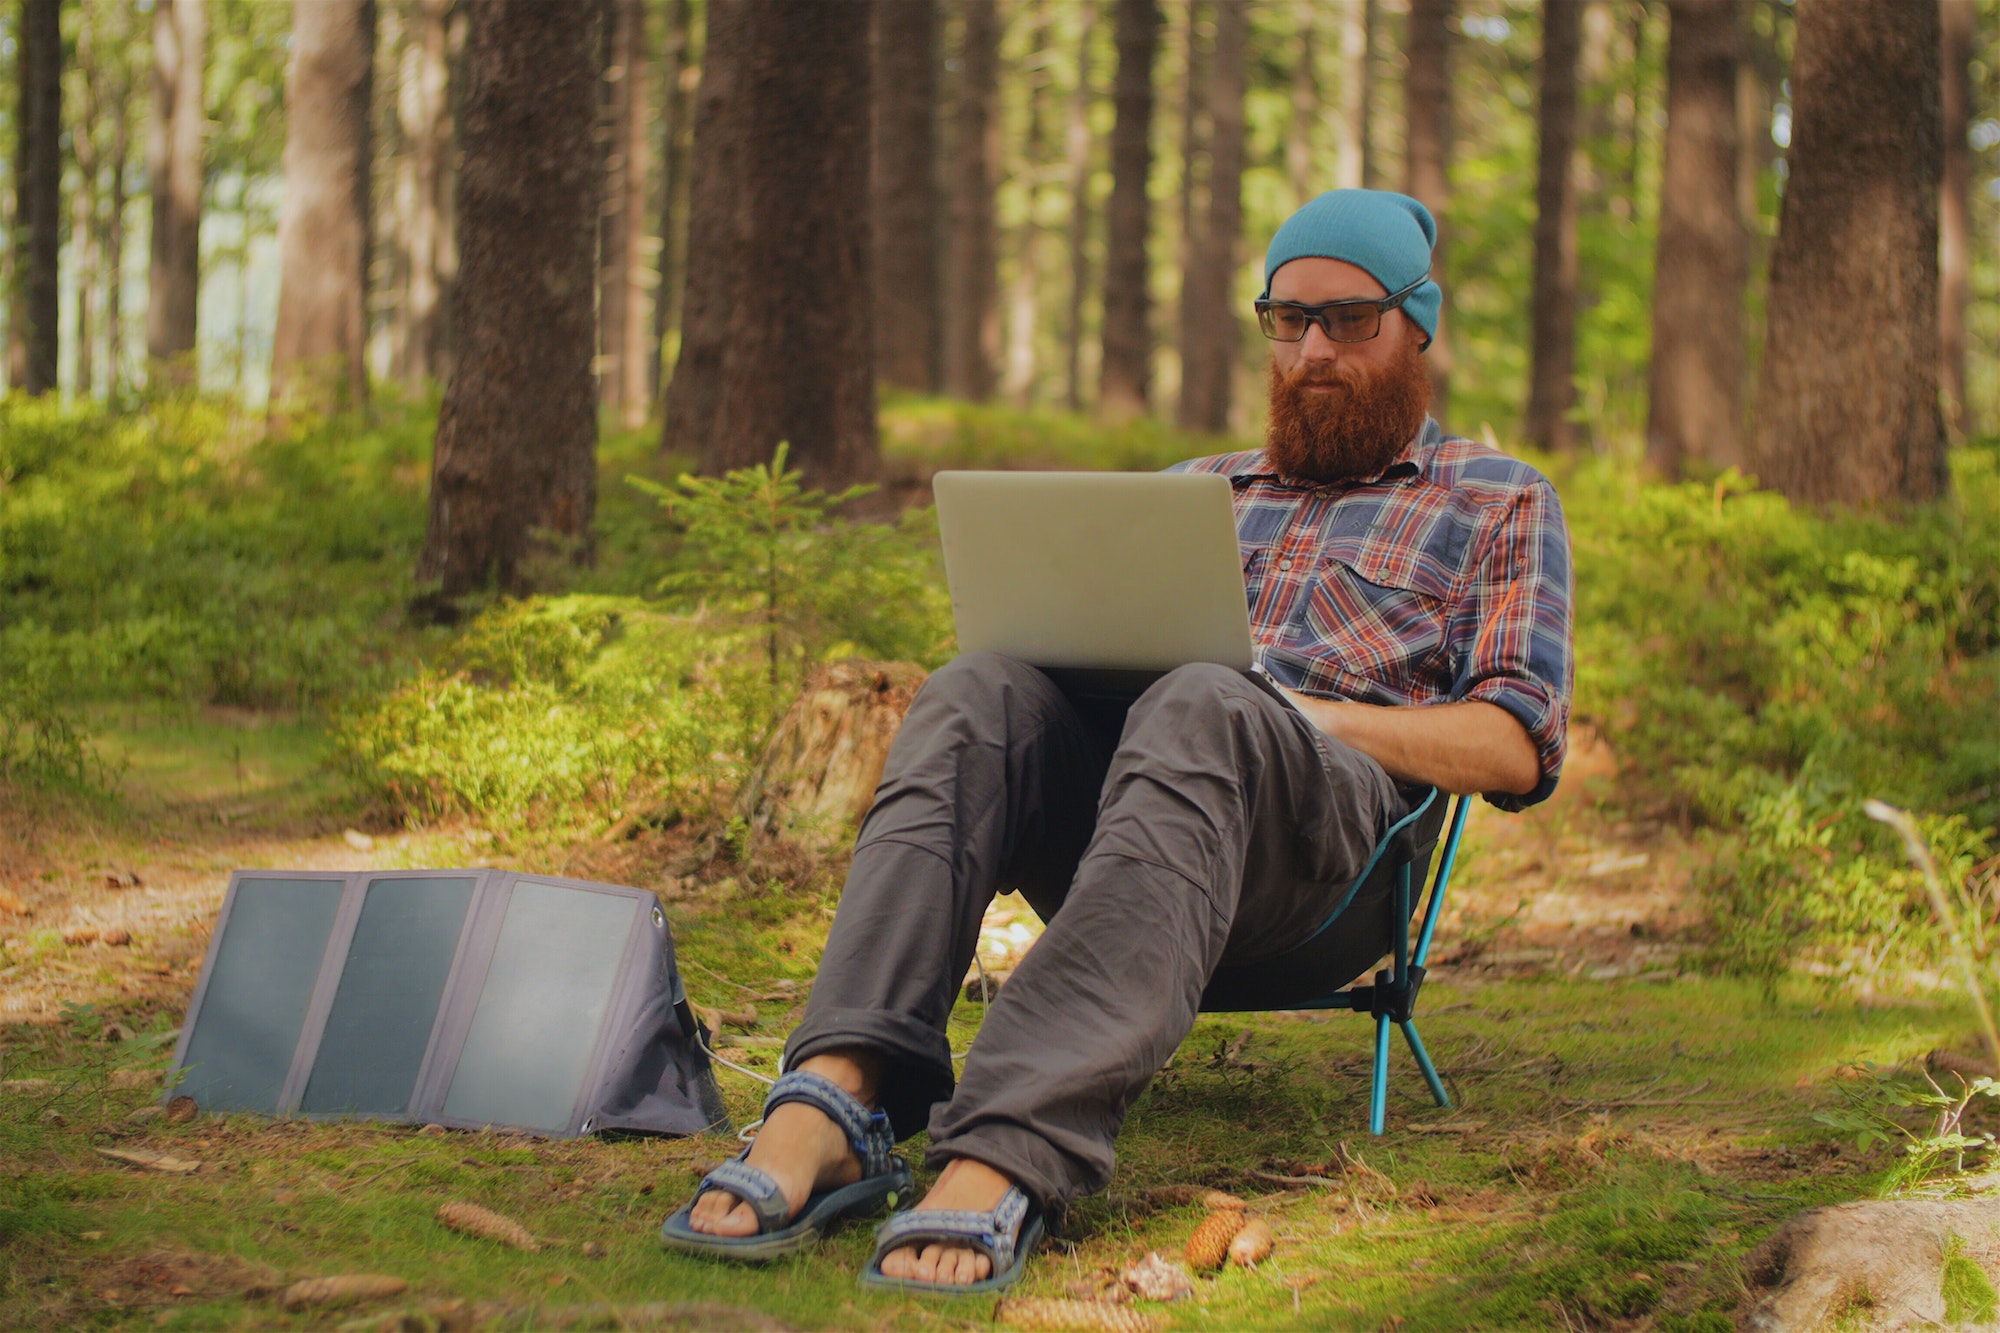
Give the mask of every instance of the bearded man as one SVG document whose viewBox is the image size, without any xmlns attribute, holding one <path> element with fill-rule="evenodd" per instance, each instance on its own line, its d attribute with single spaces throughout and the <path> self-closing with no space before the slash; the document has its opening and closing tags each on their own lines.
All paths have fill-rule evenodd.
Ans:
<svg viewBox="0 0 2000 1333">
<path fill-rule="evenodd" d="M 1036 668 L 993 654 L 964 655 L 932 675 L 908 711 L 866 821 L 805 1015 L 748 1154 L 717 1169 L 662 1232 L 670 1247 L 722 1257 L 763 1259 L 809 1246 L 832 1220 L 909 1191 L 908 1169 L 889 1149 L 927 1124 L 938 1181 L 918 1206 L 885 1222 L 864 1282 L 960 1293 L 1012 1282 L 1055 1209 L 1109 1183 L 1115 1138 L 1130 1105 L 1191 1029 L 1204 987 L 1217 968 L 1277 956 L 1319 927 L 1389 827 L 1431 786 L 1517 810 L 1552 793 L 1563 761 L 1571 682 L 1569 545 L 1556 492 L 1534 469 L 1487 446 L 1446 435 L 1430 417 L 1423 353 L 1436 329 L 1442 293 L 1428 275 L 1435 224 L 1419 201 L 1392 193 L 1344 189 L 1319 196 L 1286 222 L 1269 245 L 1258 321 L 1272 348 L 1267 447 L 1178 465 L 1231 478 L 1254 641 L 1268 683 L 1210 664 L 1175 669 L 1127 706 L 1070 698 Z M 955 1087 L 945 1024 L 992 895 L 1019 887 L 1049 926 L 991 1005 Z M 1356 898 L 1329 929 L 1350 932 L 1352 978 L 1375 963 L 1388 932 L 1389 900 Z"/>
</svg>

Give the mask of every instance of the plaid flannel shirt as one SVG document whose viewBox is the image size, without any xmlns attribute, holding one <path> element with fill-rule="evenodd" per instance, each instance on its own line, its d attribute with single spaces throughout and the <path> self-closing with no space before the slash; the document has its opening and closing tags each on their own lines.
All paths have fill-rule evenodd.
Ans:
<svg viewBox="0 0 2000 1333">
<path fill-rule="evenodd" d="M 1384 706 L 1480 700 L 1502 707 L 1521 721 L 1538 748 L 1542 778 L 1532 794 L 1487 794 L 1494 805 L 1519 810 L 1552 794 L 1564 759 L 1572 686 L 1571 565 L 1568 535 L 1556 491 L 1535 469 L 1482 443 L 1448 436 L 1431 419 L 1403 456 L 1375 476 L 1320 485 L 1285 479 L 1270 468 L 1261 449 L 1177 463 L 1170 471 L 1219 473 L 1231 479 L 1254 640 L 1260 662 L 1278 682 L 1305 693 Z"/>
</svg>

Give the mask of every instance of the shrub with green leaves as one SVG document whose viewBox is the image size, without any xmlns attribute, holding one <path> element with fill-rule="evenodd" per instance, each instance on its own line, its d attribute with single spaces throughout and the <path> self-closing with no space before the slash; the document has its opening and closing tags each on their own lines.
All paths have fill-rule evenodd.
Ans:
<svg viewBox="0 0 2000 1333">
<path fill-rule="evenodd" d="M 634 597 L 567 596 L 502 603 L 479 616 L 436 662 L 371 706 L 351 712 L 336 729 L 337 746 L 347 770 L 406 819 L 418 823 L 471 817 L 520 839 L 590 833 L 631 815 L 663 820 L 706 809 L 716 794 L 734 789 L 748 748 L 763 727 L 770 699 L 743 635 L 703 615 L 676 615 Z"/>
<path fill-rule="evenodd" d="M 1908 516 L 1815 515 L 1727 475 L 1712 484 L 1645 485 L 1612 463 L 1584 464 L 1562 483 L 1577 564 L 1578 716 L 1599 726 L 1643 782 L 1671 798 L 1690 819 L 1725 829 L 1722 854 L 1709 880 L 1724 962 L 1769 977 L 1802 960 L 1821 973 L 1872 972 L 1885 964 L 1928 965 L 1941 946 L 1927 899 L 1892 838 L 1865 818 L 1860 804 L 1872 795 L 1912 810 L 1990 952 L 1998 904 L 1987 858 L 2000 805 L 2000 468 L 1991 449 L 1965 449 L 1957 453 L 1954 503 Z"/>
</svg>

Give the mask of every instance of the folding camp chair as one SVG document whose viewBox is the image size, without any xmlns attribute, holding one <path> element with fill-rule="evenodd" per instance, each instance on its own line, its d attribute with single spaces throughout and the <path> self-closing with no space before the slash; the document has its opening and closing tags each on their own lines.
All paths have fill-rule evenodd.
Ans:
<svg viewBox="0 0 2000 1333">
<path fill-rule="evenodd" d="M 1339 904 L 1310 938 L 1275 958 L 1218 970 L 1202 995 L 1201 1012 L 1242 1012 L 1287 1009 L 1348 1009 L 1373 1016 L 1376 1024 L 1369 1124 L 1370 1134 L 1381 1135 L 1385 1127 L 1391 1021 L 1400 1028 L 1438 1106 L 1450 1108 L 1450 1099 L 1416 1029 L 1414 1010 L 1425 973 L 1425 965 L 1467 815 L 1469 797 L 1457 797 L 1413 953 L 1410 948 L 1410 928 L 1415 906 L 1412 894 L 1412 866 L 1428 866 L 1443 827 L 1448 800 L 1433 787 L 1413 811 L 1390 827 Z M 1339 989 L 1351 975 L 1338 961 L 1339 954 L 1351 954 L 1352 942 L 1331 929 L 1366 888 L 1373 898 L 1386 890 L 1390 905 L 1390 939 L 1384 941 L 1392 966 L 1376 973 L 1372 983 Z"/>
</svg>

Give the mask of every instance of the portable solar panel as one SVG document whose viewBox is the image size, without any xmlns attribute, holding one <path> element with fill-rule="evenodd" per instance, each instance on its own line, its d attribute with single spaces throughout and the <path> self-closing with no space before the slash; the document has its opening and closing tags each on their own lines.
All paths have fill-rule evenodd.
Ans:
<svg viewBox="0 0 2000 1333">
<path fill-rule="evenodd" d="M 167 1080 L 171 1095 L 190 1095 L 203 1109 L 328 1118 L 368 1118 L 508 1129 L 564 1137 L 606 1129 L 683 1134 L 727 1124 L 720 1097 L 680 984 L 665 915 L 650 893 L 625 887 L 490 870 L 349 873 L 242 871 L 232 877 Z"/>
</svg>

